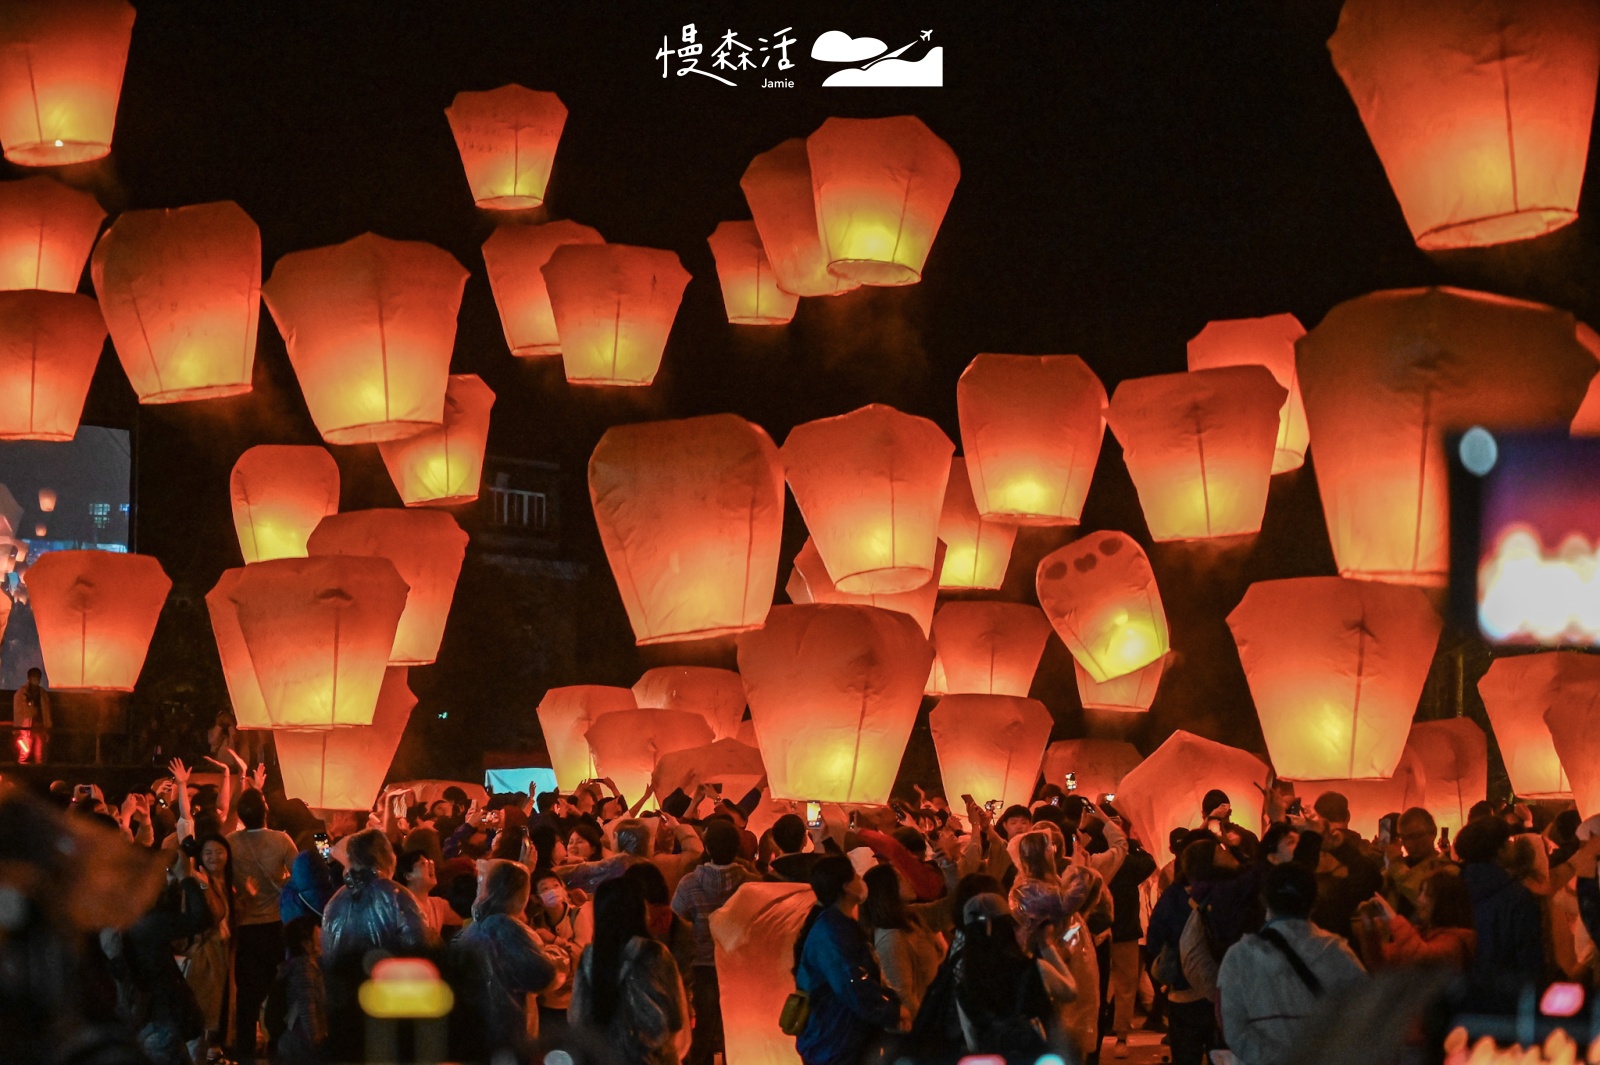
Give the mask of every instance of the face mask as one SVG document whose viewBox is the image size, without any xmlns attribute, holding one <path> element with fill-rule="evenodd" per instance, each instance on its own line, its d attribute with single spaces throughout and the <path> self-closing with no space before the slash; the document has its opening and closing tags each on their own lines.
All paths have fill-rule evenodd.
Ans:
<svg viewBox="0 0 1600 1065">
<path fill-rule="evenodd" d="M 552 889 L 540 893 L 540 900 L 546 907 L 555 908 L 564 904 L 567 900 L 566 892 L 562 889 Z"/>
</svg>

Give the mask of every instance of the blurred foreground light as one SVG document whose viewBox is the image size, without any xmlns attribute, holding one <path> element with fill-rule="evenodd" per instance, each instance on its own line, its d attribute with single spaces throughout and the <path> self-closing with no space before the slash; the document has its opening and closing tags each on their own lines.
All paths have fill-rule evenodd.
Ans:
<svg viewBox="0 0 1600 1065">
<path fill-rule="evenodd" d="M 440 978 L 437 969 L 425 959 L 401 958 L 387 958 L 377 963 L 372 970 L 372 978 L 362 984 L 359 990 L 359 1001 L 363 1010 L 369 1017 L 385 1019 L 438 1019 L 448 1015 L 454 1004 L 453 994 L 448 984 Z"/>
<path fill-rule="evenodd" d="M 1481 426 L 1474 426 L 1463 435 L 1459 443 L 1459 455 L 1463 466 L 1474 475 L 1481 477 L 1487 475 L 1494 467 L 1498 458 L 1498 449 L 1494 436 Z"/>
</svg>

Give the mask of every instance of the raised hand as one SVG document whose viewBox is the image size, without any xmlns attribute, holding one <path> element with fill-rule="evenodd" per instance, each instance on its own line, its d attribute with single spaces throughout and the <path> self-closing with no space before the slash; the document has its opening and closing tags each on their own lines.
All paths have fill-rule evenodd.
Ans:
<svg viewBox="0 0 1600 1065">
<path fill-rule="evenodd" d="M 191 774 L 190 769 L 178 758 L 173 758 L 168 765 L 169 771 L 180 788 L 186 787 Z"/>
<path fill-rule="evenodd" d="M 250 775 L 249 779 L 253 788 L 258 791 L 264 792 L 264 787 L 267 775 L 264 763 L 260 763 Z"/>
</svg>

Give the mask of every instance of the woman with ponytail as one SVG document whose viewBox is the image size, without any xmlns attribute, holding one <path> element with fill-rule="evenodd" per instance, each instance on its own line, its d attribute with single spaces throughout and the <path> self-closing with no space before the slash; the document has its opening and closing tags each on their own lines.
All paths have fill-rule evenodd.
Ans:
<svg viewBox="0 0 1600 1065">
<path fill-rule="evenodd" d="M 603 1039 L 618 1065 L 679 1065 L 690 1044 L 690 1014 L 680 972 L 668 949 L 650 936 L 645 897 L 637 879 L 618 877 L 601 883 L 594 895 L 594 938 L 580 961 L 569 1010 L 570 1026 L 585 1030 Z"/>
</svg>

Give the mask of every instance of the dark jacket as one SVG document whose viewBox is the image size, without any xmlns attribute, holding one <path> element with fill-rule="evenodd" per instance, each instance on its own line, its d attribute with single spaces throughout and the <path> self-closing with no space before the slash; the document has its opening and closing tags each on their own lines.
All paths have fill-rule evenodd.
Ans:
<svg viewBox="0 0 1600 1065">
<path fill-rule="evenodd" d="M 1156 860 L 1135 841 L 1130 840 L 1127 855 L 1108 885 L 1114 907 L 1112 930 L 1112 942 L 1135 942 L 1144 935 L 1141 918 L 1140 886 L 1157 870 Z"/>
<path fill-rule="evenodd" d="M 824 855 L 820 853 L 805 853 L 783 854 L 769 861 L 768 866 L 768 879 L 772 881 L 795 883 L 809 883 L 810 872 L 816 861 Z"/>
<path fill-rule="evenodd" d="M 1316 925 L 1349 941 L 1353 939 L 1353 920 L 1359 906 L 1380 892 L 1383 886 L 1383 869 L 1363 852 L 1360 837 L 1346 830 L 1337 848 L 1324 844 L 1321 851 L 1336 860 L 1339 865 L 1331 872 L 1319 872 L 1317 896 L 1311 919 Z"/>
<path fill-rule="evenodd" d="M 527 1031 L 528 997 L 553 987 L 559 972 L 544 952 L 539 938 L 524 922 L 497 913 L 474 922 L 458 935 L 450 945 L 451 951 L 471 958 L 476 965 L 478 1007 L 488 1045 L 493 1049 L 522 1046 Z"/>
<path fill-rule="evenodd" d="M 900 1004 L 897 995 L 883 984 L 878 966 L 862 928 L 831 905 L 822 909 L 806 937 L 796 975 L 797 988 L 809 995 L 810 1011 L 806 1026 L 797 1039 L 796 1049 L 804 1065 L 858 1065 L 884 1029 L 892 1028 L 899 1022 Z"/>
<path fill-rule="evenodd" d="M 188 877 L 166 888 L 154 908 L 123 933 L 121 956 L 112 960 L 111 969 L 117 983 L 119 1012 L 135 1031 L 147 1025 L 167 1025 L 187 1040 L 197 1037 L 204 1026 L 201 1011 L 173 956 L 172 941 L 190 938 L 210 927 L 213 919 L 205 898 L 205 890 L 194 878 Z"/>
<path fill-rule="evenodd" d="M 1514 1004 L 1524 983 L 1539 984 L 1543 975 L 1543 931 L 1539 900 L 1507 871 L 1493 862 L 1464 863 L 1459 873 L 1471 899 L 1476 935 L 1476 953 L 1469 974 L 1481 992 L 1497 1001 Z M 1581 914 L 1585 881 L 1579 880 Z"/>
<path fill-rule="evenodd" d="M 337 889 L 328 863 L 315 849 L 299 852 L 292 866 L 289 879 L 281 889 L 279 897 L 280 918 L 285 924 L 300 916 L 322 917 L 324 909 Z"/>
</svg>

